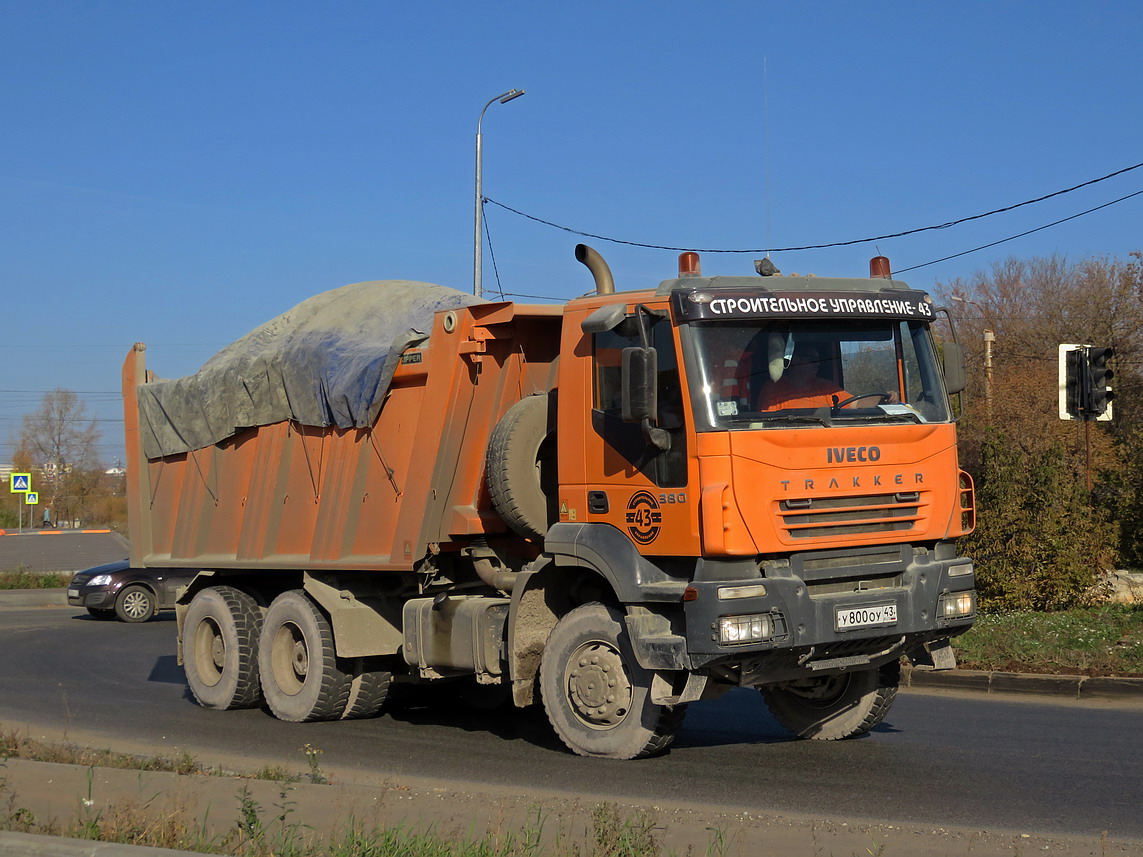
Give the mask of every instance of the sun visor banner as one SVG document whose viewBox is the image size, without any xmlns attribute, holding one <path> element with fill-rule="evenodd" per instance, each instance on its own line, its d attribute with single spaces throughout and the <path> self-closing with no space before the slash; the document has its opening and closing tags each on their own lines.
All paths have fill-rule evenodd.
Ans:
<svg viewBox="0 0 1143 857">
<path fill-rule="evenodd" d="M 885 318 L 929 321 L 933 318 L 933 310 L 925 293 L 913 291 L 885 292 L 780 292 L 712 289 L 708 291 L 676 292 L 672 295 L 676 317 L 680 321 L 720 320 L 751 318 Z"/>
</svg>

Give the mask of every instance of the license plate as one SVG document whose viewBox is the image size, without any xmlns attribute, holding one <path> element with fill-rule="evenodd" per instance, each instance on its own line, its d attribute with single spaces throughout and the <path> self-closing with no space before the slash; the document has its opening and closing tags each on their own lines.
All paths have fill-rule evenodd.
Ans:
<svg viewBox="0 0 1143 857">
<path fill-rule="evenodd" d="M 865 627 L 896 624 L 897 620 L 896 604 L 884 604 L 880 605 L 838 609 L 836 614 L 837 630 L 846 630 Z"/>
<path fill-rule="evenodd" d="M 67 597 L 79 597 L 79 589 L 67 589 Z"/>
</svg>

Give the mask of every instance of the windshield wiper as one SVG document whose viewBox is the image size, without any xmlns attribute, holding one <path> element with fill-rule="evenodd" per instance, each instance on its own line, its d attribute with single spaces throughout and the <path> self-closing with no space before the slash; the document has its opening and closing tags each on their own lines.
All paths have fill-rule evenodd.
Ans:
<svg viewBox="0 0 1143 857">
<path fill-rule="evenodd" d="M 819 423 L 827 427 L 832 427 L 832 423 L 829 406 L 824 406 L 817 409 L 812 414 L 795 414 L 763 415 L 761 419 L 766 422 Z"/>
</svg>

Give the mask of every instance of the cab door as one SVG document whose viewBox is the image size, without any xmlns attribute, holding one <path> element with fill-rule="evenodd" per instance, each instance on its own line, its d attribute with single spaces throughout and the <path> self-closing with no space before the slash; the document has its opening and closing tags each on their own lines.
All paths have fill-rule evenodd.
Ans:
<svg viewBox="0 0 1143 857">
<path fill-rule="evenodd" d="M 689 489 L 693 482 L 688 451 L 689 410 L 685 405 L 675 333 L 669 318 L 645 314 L 643 321 L 648 327 L 648 340 L 656 354 L 656 427 L 665 431 L 670 445 L 664 450 L 653 445 L 641 423 L 622 420 L 622 349 L 642 344 L 637 319 L 630 319 L 612 330 L 590 335 L 590 363 L 592 400 L 584 435 L 586 521 L 609 523 L 627 535 L 643 555 L 698 555 L 698 495 Z"/>
</svg>

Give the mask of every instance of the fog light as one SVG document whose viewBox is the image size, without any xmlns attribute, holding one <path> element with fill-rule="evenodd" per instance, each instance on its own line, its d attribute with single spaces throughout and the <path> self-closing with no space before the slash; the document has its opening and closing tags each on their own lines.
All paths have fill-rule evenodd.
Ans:
<svg viewBox="0 0 1143 857">
<path fill-rule="evenodd" d="M 946 619 L 967 617 L 976 613 L 976 591 L 967 591 L 942 596 L 940 604 L 940 614 Z"/>
<path fill-rule="evenodd" d="M 719 641 L 721 645 L 730 645 L 761 641 L 771 638 L 774 632 L 773 620 L 770 614 L 756 614 L 754 615 L 728 616 L 719 618 Z"/>
</svg>

